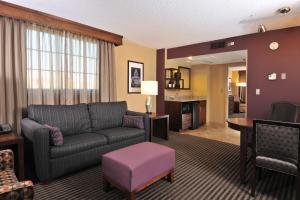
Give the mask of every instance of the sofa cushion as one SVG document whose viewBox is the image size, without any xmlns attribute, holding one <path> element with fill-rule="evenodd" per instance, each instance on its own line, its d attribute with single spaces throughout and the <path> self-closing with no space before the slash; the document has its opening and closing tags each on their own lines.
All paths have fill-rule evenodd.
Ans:
<svg viewBox="0 0 300 200">
<path fill-rule="evenodd" d="M 125 127 L 137 128 L 144 129 L 144 117 L 142 116 L 125 115 L 124 115 L 123 118 L 123 122 L 122 126 Z"/>
<path fill-rule="evenodd" d="M 50 144 L 53 146 L 58 146 L 63 145 L 63 135 L 59 128 L 58 127 L 54 127 L 46 124 L 44 126 L 49 129 L 50 129 Z"/>
<path fill-rule="evenodd" d="M 33 120 L 41 124 L 47 124 L 59 128 L 63 134 L 65 136 L 89 132 L 91 128 L 91 124 L 90 122 L 87 104 L 80 104 L 78 105 L 30 105 L 28 108 L 28 117 Z"/>
<path fill-rule="evenodd" d="M 122 119 L 123 117 L 126 113 L 127 109 L 127 105 L 125 101 L 121 102 L 113 102 L 97 103 L 93 103 L 89 104 L 89 109 L 91 120 L 93 131 L 98 131 L 104 129 L 118 127 L 122 126 Z"/>
<path fill-rule="evenodd" d="M 129 139 L 135 138 L 137 137 L 144 136 L 145 132 L 144 129 L 133 128 L 123 127 L 118 127 L 116 128 L 106 129 L 96 132 L 107 137 L 108 141 L 109 144 L 114 143 L 115 143 Z"/>
<path fill-rule="evenodd" d="M 81 134 L 65 137 L 64 140 L 64 144 L 61 146 L 52 146 L 50 150 L 51 158 L 56 158 L 78 153 L 84 151 L 97 147 L 102 146 L 107 144 L 107 138 L 104 136 L 99 134 L 93 133 L 83 133 L 85 134 Z"/>
</svg>

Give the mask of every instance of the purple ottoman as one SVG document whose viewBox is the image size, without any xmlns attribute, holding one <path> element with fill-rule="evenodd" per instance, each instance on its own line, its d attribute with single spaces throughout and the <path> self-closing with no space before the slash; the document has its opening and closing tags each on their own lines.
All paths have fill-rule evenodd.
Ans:
<svg viewBox="0 0 300 200">
<path fill-rule="evenodd" d="M 102 165 L 104 181 L 104 189 L 108 191 L 110 184 L 122 190 L 128 194 L 128 199 L 135 199 L 136 193 L 153 183 L 164 177 L 168 177 L 170 182 L 173 182 L 173 177 L 175 165 L 175 150 L 161 145 L 149 142 L 142 143 L 123 148 L 106 154 L 102 156 Z"/>
</svg>

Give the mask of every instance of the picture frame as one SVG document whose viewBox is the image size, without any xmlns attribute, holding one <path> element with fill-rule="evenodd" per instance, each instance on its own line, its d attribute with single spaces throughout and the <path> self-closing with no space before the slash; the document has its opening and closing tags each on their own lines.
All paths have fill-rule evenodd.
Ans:
<svg viewBox="0 0 300 200">
<path fill-rule="evenodd" d="M 141 92 L 141 81 L 145 80 L 144 79 L 144 63 L 139 62 L 135 61 L 128 60 L 128 77 L 127 75 L 128 92 L 129 94 L 133 93 L 140 94 Z"/>
<path fill-rule="evenodd" d="M 229 76 L 228 81 L 228 92 L 232 92 L 232 80 Z"/>
</svg>

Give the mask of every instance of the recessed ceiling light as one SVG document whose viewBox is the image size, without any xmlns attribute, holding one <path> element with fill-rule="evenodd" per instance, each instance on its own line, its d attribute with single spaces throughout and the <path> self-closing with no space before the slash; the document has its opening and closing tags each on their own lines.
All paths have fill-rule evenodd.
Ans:
<svg viewBox="0 0 300 200">
<path fill-rule="evenodd" d="M 291 10 L 291 8 L 287 6 L 280 8 L 276 11 L 279 13 L 284 15 L 285 14 L 289 13 Z"/>
<path fill-rule="evenodd" d="M 189 56 L 188 59 L 191 60 L 194 58 L 191 56 Z"/>
</svg>

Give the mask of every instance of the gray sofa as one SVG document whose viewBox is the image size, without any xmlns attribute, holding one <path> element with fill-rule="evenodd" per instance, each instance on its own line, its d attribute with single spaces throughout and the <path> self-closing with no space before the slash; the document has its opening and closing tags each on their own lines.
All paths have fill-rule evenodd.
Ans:
<svg viewBox="0 0 300 200">
<path fill-rule="evenodd" d="M 146 114 L 128 111 L 126 102 L 110 102 L 108 103 L 99 103 L 72 105 L 32 105 L 28 107 L 28 118 L 24 118 L 21 123 L 22 129 L 22 133 L 25 139 L 25 148 L 32 150 L 33 157 L 36 174 L 39 180 L 43 181 L 55 178 L 70 172 L 72 172 L 101 162 L 101 155 L 107 152 L 144 141 L 148 141 L 149 133 L 149 118 Z M 49 124 L 60 128 L 64 137 L 64 144 L 60 146 L 51 146 L 49 140 L 49 129 L 44 127 L 43 124 Z M 124 114 L 133 115 L 142 115 L 144 118 L 144 129 L 122 127 L 122 119 Z"/>
</svg>

